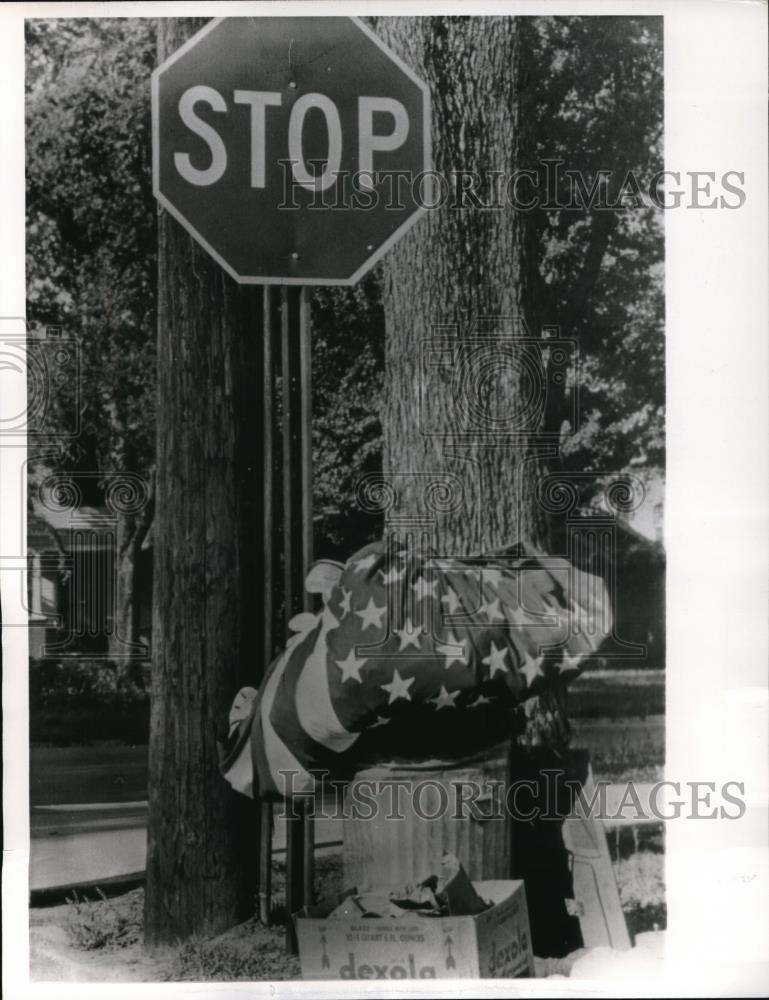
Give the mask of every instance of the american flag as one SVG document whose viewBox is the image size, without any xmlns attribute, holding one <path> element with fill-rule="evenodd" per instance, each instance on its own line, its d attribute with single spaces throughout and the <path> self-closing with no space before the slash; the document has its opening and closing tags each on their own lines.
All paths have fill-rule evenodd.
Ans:
<svg viewBox="0 0 769 1000">
<path fill-rule="evenodd" d="M 321 611 L 297 615 L 290 623 L 293 635 L 267 672 L 259 690 L 243 689 L 232 704 L 229 748 L 221 767 L 226 779 L 243 794 L 270 798 L 313 791 L 321 774 L 344 779 L 363 763 L 411 754 L 454 755 L 492 745 L 510 735 L 517 706 L 578 674 L 584 662 L 611 631 L 611 613 L 603 582 L 566 562 L 521 545 L 478 559 L 447 559 L 397 546 L 390 541 L 375 542 L 358 551 L 345 565 L 319 562 L 308 575 L 307 589 L 323 596 Z"/>
</svg>

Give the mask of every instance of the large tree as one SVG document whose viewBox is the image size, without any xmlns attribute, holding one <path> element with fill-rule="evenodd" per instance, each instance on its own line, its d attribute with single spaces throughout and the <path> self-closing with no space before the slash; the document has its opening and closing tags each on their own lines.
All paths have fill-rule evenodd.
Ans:
<svg viewBox="0 0 769 1000">
<path fill-rule="evenodd" d="M 383 419 L 383 464 L 387 473 L 452 470 L 471 483 L 471 496 L 437 522 L 439 546 L 447 553 L 470 553 L 509 542 L 522 534 L 547 546 L 560 526 L 537 498 L 537 483 L 546 468 L 624 473 L 632 468 L 659 471 L 663 452 L 664 366 L 661 211 L 637 193 L 632 177 L 644 184 L 661 168 L 662 86 L 659 18 L 386 18 L 376 19 L 377 32 L 431 85 L 434 167 L 445 179 L 442 207 L 431 211 L 385 259 L 383 297 L 387 332 Z M 536 178 L 539 202 L 529 211 L 511 206 L 495 184 L 528 171 Z M 545 328 L 578 345 L 581 365 L 554 379 L 552 344 L 540 339 Z M 399 498 L 405 511 L 418 512 L 420 489 L 414 484 Z M 587 504 L 602 484 L 584 476 L 579 499 Z M 538 340 L 542 348 L 515 346 L 520 335 Z M 533 189 L 525 184 L 515 190 L 523 202 Z M 534 407 L 538 390 L 544 406 Z"/>
<path fill-rule="evenodd" d="M 563 180 L 554 188 L 540 159 L 578 152 L 567 165 L 590 184 L 598 171 L 607 170 L 605 199 L 616 202 L 628 170 L 641 171 L 655 161 L 648 110 L 635 134 L 626 118 L 638 102 L 652 103 L 652 118 L 662 110 L 653 87 L 660 51 L 653 33 L 636 23 L 621 27 L 612 19 L 579 19 L 577 24 L 519 18 L 377 18 L 377 32 L 429 85 L 432 98 L 433 168 L 445 179 L 442 206 L 432 209 L 389 254 L 384 263 L 383 301 L 386 326 L 385 373 L 382 414 L 384 475 L 394 483 L 391 515 L 430 517 L 440 555 L 475 555 L 523 540 L 555 552 L 563 545 L 564 520 L 558 507 L 566 491 L 547 494 L 544 476 L 562 469 L 562 445 L 570 440 L 577 470 L 590 470 L 584 456 L 586 435 L 573 407 L 577 389 L 593 389 L 629 422 L 617 455 L 603 442 L 592 469 L 621 473 L 626 466 L 633 428 L 660 438 L 661 386 L 647 384 L 661 373 L 661 324 L 655 292 L 653 211 L 567 211 L 546 208 L 547 197 L 563 199 Z M 525 739 L 559 745 L 568 732 L 564 691 L 555 687 L 540 699 Z M 493 184 L 526 171 L 541 181 L 541 203 L 528 212 L 506 204 Z M 587 349 L 587 385 L 581 386 L 569 365 L 555 378 L 556 341 L 546 336 L 548 326 Z M 632 371 L 615 349 L 630 339 L 638 346 L 649 332 L 652 342 L 642 347 L 654 360 L 631 400 Z M 595 293 L 614 263 L 621 276 L 606 284 L 640 300 L 600 303 Z M 425 476 L 439 484 L 439 504 L 426 505 Z M 580 484 L 584 501 L 599 485 L 589 479 Z M 647 251 L 639 265 L 632 259 L 639 246 Z M 631 261 L 613 259 L 624 250 Z"/>
<path fill-rule="evenodd" d="M 257 814 L 251 802 L 231 792 L 219 773 L 217 740 L 235 690 L 257 679 L 258 644 L 254 637 L 255 606 L 264 583 L 258 572 L 261 427 L 255 422 L 254 387 L 260 383 L 259 337 L 253 328 L 261 306 L 261 291 L 235 283 L 165 211 L 159 217 L 157 468 L 155 524 L 148 848 L 144 930 L 149 944 L 169 943 L 193 933 L 213 934 L 252 914 L 254 905 Z M 161 19 L 158 30 L 158 60 L 163 61 L 206 22 L 198 18 Z"/>
<path fill-rule="evenodd" d="M 430 211 L 397 245 L 385 261 L 384 306 L 387 329 L 383 418 L 385 473 L 455 473 L 464 499 L 436 521 L 437 543 L 442 555 L 469 554 L 513 541 L 522 529 L 534 542 L 546 541 L 547 524 L 531 494 L 541 463 L 531 442 L 513 432 L 525 429 L 526 416 L 515 404 L 531 391 L 526 360 L 519 364 L 511 337 L 524 334 L 539 337 L 540 311 L 535 297 L 538 260 L 532 230 L 532 213 L 475 208 L 471 199 L 462 205 L 444 191 L 444 205 Z M 493 199 L 492 170 L 510 176 L 514 171 L 532 167 L 532 94 L 521 84 L 525 65 L 522 21 L 514 18 L 403 17 L 378 19 L 376 28 L 384 39 L 429 84 L 432 100 L 432 138 L 434 169 L 446 179 L 472 171 L 479 176 L 475 194 L 485 204 Z M 416 484 L 399 498 L 403 513 L 419 513 L 420 491 Z M 466 352 L 470 324 L 484 338 L 473 355 Z M 439 337 L 439 367 L 431 371 L 429 340 Z M 529 472 L 516 482 L 517 471 L 526 460 Z"/>
</svg>

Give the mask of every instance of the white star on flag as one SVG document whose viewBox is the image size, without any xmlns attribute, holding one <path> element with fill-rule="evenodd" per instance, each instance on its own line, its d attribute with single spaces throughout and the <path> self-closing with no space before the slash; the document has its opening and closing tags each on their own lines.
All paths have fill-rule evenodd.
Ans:
<svg viewBox="0 0 769 1000">
<path fill-rule="evenodd" d="M 499 599 L 495 599 L 494 601 L 482 603 L 482 609 L 488 618 L 489 622 L 493 622 L 495 619 L 504 620 L 504 616 L 501 611 Z"/>
<path fill-rule="evenodd" d="M 515 625 L 524 625 L 528 623 L 528 620 L 520 605 L 515 606 L 505 603 L 505 609 L 506 617 L 509 622 Z"/>
<path fill-rule="evenodd" d="M 502 613 L 505 619 L 506 623 L 514 625 L 518 624 L 515 606 L 510 603 L 502 596 L 501 599 L 501 605 Z"/>
<path fill-rule="evenodd" d="M 389 585 L 396 583 L 405 575 L 406 570 L 405 568 L 399 571 L 393 566 L 390 570 L 384 577 L 384 583 Z"/>
<path fill-rule="evenodd" d="M 412 589 L 417 593 L 417 599 L 420 600 L 427 598 L 428 599 L 435 596 L 434 592 L 437 585 L 437 581 L 428 582 L 425 577 L 420 576 L 415 583 L 411 585 Z"/>
<path fill-rule="evenodd" d="M 389 699 L 388 704 L 391 704 L 398 699 L 402 698 L 410 701 L 409 687 L 413 684 L 415 678 L 403 679 L 396 668 L 394 672 L 392 681 L 388 684 L 381 684 L 382 689 L 389 693 Z"/>
<path fill-rule="evenodd" d="M 564 651 L 562 660 L 558 665 L 556 669 L 560 672 L 579 671 L 579 665 L 585 655 L 583 654 L 570 655 L 565 649 Z"/>
<path fill-rule="evenodd" d="M 336 664 L 342 672 L 342 682 L 353 679 L 361 683 L 360 670 L 366 661 L 363 659 L 356 658 L 354 649 L 351 649 L 347 657 L 343 661 L 336 660 Z"/>
<path fill-rule="evenodd" d="M 458 662 L 465 666 L 467 659 L 464 642 L 458 640 L 450 633 L 444 643 L 436 643 L 435 649 L 438 654 L 444 656 L 446 661 L 444 665 L 445 669 L 449 669 L 454 662 Z M 453 647 L 460 647 L 461 653 L 456 651 Z"/>
<path fill-rule="evenodd" d="M 420 648 L 420 632 L 414 630 L 411 624 L 410 619 L 406 619 L 403 629 L 394 629 L 394 634 L 400 636 L 400 643 L 399 652 L 404 650 L 411 645 L 418 649 Z"/>
<path fill-rule="evenodd" d="M 371 626 L 378 628 L 382 628 L 382 617 L 387 611 L 386 605 L 380 608 L 375 605 L 373 598 L 370 598 L 365 610 L 355 611 L 355 614 L 362 619 L 362 623 L 361 629 L 362 631 Z"/>
<path fill-rule="evenodd" d="M 498 650 L 493 641 L 492 641 L 489 655 L 482 660 L 483 663 L 489 665 L 490 671 L 489 677 L 493 677 L 496 672 L 508 672 L 508 668 L 504 661 L 509 651 L 506 646 Z"/>
<path fill-rule="evenodd" d="M 454 702 L 461 692 L 459 690 L 449 693 L 445 687 L 446 686 L 441 686 L 439 695 L 433 698 L 427 700 L 436 705 L 436 711 L 448 707 L 455 708 Z"/>
<path fill-rule="evenodd" d="M 371 553 L 369 555 L 351 564 L 353 572 L 364 572 L 375 564 L 378 557 Z"/>
<path fill-rule="evenodd" d="M 451 588 L 449 588 L 446 595 L 441 597 L 441 603 L 447 604 L 449 613 L 452 614 L 462 607 L 461 603 L 455 591 Z"/>
<path fill-rule="evenodd" d="M 344 596 L 340 601 L 339 609 L 343 613 L 339 616 L 343 619 L 350 612 L 351 608 L 352 591 L 342 587 L 341 591 Z"/>
<path fill-rule="evenodd" d="M 377 721 L 371 724 L 370 728 L 374 728 L 388 724 L 391 719 L 377 715 Z"/>
<path fill-rule="evenodd" d="M 467 707 L 470 708 L 478 707 L 484 704 L 490 704 L 493 699 L 485 696 L 483 694 L 479 694 L 477 698 L 473 702 L 469 703 Z"/>
<path fill-rule="evenodd" d="M 528 650 L 524 650 L 523 657 L 523 662 L 521 666 L 521 670 L 526 677 L 528 685 L 531 686 L 534 680 L 538 677 L 542 675 L 542 671 L 541 666 L 542 662 L 541 658 L 535 660 L 529 653 Z"/>
</svg>

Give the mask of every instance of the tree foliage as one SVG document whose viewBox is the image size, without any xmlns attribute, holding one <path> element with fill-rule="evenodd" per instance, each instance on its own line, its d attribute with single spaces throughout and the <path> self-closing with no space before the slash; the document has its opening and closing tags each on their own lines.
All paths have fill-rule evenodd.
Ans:
<svg viewBox="0 0 769 1000">
<path fill-rule="evenodd" d="M 382 462 L 382 433 L 380 411 L 384 372 L 384 348 L 385 336 L 379 271 L 375 271 L 352 289 L 323 288 L 316 290 L 313 301 L 313 462 L 316 548 L 326 556 L 346 559 L 353 550 L 377 535 L 381 529 L 381 519 L 363 513 L 355 499 L 356 484 L 362 476 L 380 469 Z"/>
<path fill-rule="evenodd" d="M 154 22 L 146 19 L 70 19 L 51 21 L 27 21 L 27 258 L 28 320 L 32 328 L 54 324 L 80 340 L 82 363 L 80 378 L 82 433 L 75 444 L 60 441 L 61 463 L 68 470 L 148 473 L 154 461 L 156 229 L 151 187 L 149 77 L 155 61 Z M 54 433 L 62 413 L 72 409 L 74 384 L 57 389 L 48 432 Z"/>
<path fill-rule="evenodd" d="M 563 335 L 578 340 L 582 361 L 579 384 L 581 421 L 564 438 L 564 465 L 572 469 L 619 472 L 640 468 L 651 474 L 661 472 L 664 456 L 664 241 L 661 209 L 644 206 L 627 182 L 621 210 L 560 209 L 535 213 L 539 228 L 542 320 L 560 326 Z M 562 205 L 570 201 L 568 170 L 579 173 L 589 187 L 603 170 L 607 172 L 607 203 L 613 204 L 629 174 L 647 190 L 654 174 L 663 168 L 663 54 L 661 18 L 632 17 L 539 18 L 530 53 L 531 87 L 536 94 L 537 160 L 563 161 L 557 192 Z"/>
</svg>

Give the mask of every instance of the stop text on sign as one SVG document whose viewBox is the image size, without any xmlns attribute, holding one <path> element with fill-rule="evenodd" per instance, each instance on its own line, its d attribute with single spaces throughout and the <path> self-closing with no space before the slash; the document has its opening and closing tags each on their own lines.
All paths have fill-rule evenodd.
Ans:
<svg viewBox="0 0 769 1000">
<path fill-rule="evenodd" d="M 313 191 L 322 191 L 334 184 L 341 170 L 345 139 L 339 109 L 328 96 L 318 93 L 309 93 L 298 98 L 291 108 L 287 123 L 288 158 L 296 184 Z M 209 164 L 202 168 L 194 165 L 191 153 L 175 151 L 174 163 L 179 174 L 188 183 L 203 187 L 217 183 L 227 171 L 229 156 L 224 140 L 216 128 L 197 114 L 196 107 L 200 103 L 219 115 L 231 111 L 221 93 L 209 86 L 197 85 L 186 90 L 179 100 L 179 115 L 184 125 L 204 143 L 208 150 Z M 357 100 L 357 141 L 358 174 L 362 186 L 374 187 L 375 154 L 392 153 L 404 145 L 409 133 L 409 118 L 404 104 L 390 97 L 360 96 Z M 244 105 L 251 110 L 246 124 L 250 137 L 250 183 L 252 188 L 265 188 L 267 176 L 267 110 L 283 107 L 283 96 L 280 92 L 237 89 L 232 93 L 232 105 Z M 322 116 L 326 134 L 326 156 L 322 159 L 314 158 L 308 162 L 304 145 L 305 126 L 313 111 Z M 391 124 L 389 132 L 375 131 L 375 115 L 389 116 Z"/>
<path fill-rule="evenodd" d="M 420 178 L 431 171 L 428 87 L 425 83 L 359 19 L 346 17 L 302 18 L 247 17 L 215 19 L 161 64 L 152 77 L 153 145 L 153 187 L 158 201 L 236 281 L 243 283 L 316 284 L 354 284 L 425 211 L 420 185 L 408 186 L 394 203 L 389 193 L 395 178 Z"/>
</svg>

